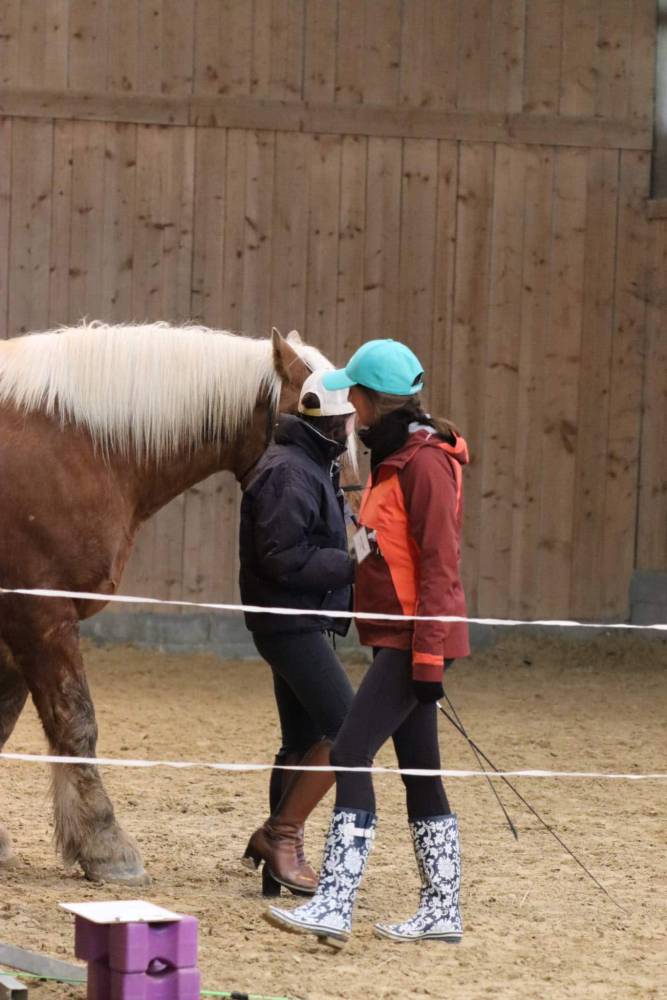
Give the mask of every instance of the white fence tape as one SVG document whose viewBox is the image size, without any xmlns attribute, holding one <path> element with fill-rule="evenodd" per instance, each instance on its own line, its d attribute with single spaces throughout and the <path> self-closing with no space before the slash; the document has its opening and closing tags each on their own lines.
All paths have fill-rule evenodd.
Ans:
<svg viewBox="0 0 667 1000">
<path fill-rule="evenodd" d="M 136 605 L 159 605 L 217 611 L 270 613 L 285 616 L 301 616 L 313 613 L 334 619 L 353 619 L 399 621 L 426 621 L 459 622 L 496 626 L 530 626 L 572 628 L 646 630 L 667 631 L 667 622 L 644 625 L 623 623 L 594 623 L 571 620 L 527 620 L 446 616 L 401 615 L 369 612 L 353 612 L 324 610 L 308 611 L 300 609 L 224 603 L 175 600 L 41 588 L 0 588 L 0 594 L 12 594 L 36 597 L 59 598 Z M 616 780 L 638 781 L 667 779 L 667 773 L 627 773 L 560 771 L 534 769 L 492 772 L 474 770 L 430 769 L 406 769 L 386 767 L 340 767 L 320 766 L 309 769 L 323 772 L 340 771 L 365 772 L 373 774 L 397 774 L 413 776 L 438 776 L 450 778 L 501 777 Z M 17 753 L 0 753 L 0 760 L 48 764 L 67 764 L 141 768 L 165 767 L 175 769 L 198 768 L 230 772 L 254 772 L 271 770 L 275 764 L 139 760 L 111 758 L 89 758 Z M 304 769 L 298 766 L 283 765 L 278 769 L 296 771 Z"/>
<path fill-rule="evenodd" d="M 643 624 L 615 623 L 594 623 L 571 620 L 527 620 L 469 617 L 452 615 L 431 616 L 390 614 L 386 613 L 338 611 L 319 609 L 308 610 L 283 607 L 271 607 L 226 603 L 200 602 L 120 595 L 107 595 L 91 592 L 83 592 L 41 588 L 0 588 L 0 594 L 11 594 L 37 597 L 64 598 L 99 602 L 103 603 L 140 604 L 195 608 L 204 610 L 261 613 L 288 616 L 305 616 L 313 614 L 334 619 L 357 619 L 361 620 L 465 622 L 472 624 L 499 626 L 530 626 L 597 629 L 652 630 L 667 632 L 667 623 Z"/>
<path fill-rule="evenodd" d="M 422 777 L 438 776 L 452 778 L 490 777 L 557 778 L 643 781 L 667 779 L 667 773 L 633 773 L 558 771 L 535 769 L 504 771 L 485 771 L 477 770 L 399 768 L 378 766 L 370 767 L 349 767 L 315 766 L 307 768 L 289 765 L 278 765 L 279 770 L 295 771 L 308 770 L 320 772 L 332 772 L 339 771 L 378 774 L 395 774 Z M 176 769 L 206 769 L 229 772 L 260 772 L 272 770 L 276 765 L 269 763 L 251 763 L 151 760 L 96 757 L 91 758 L 19 753 L 0 753 L 0 760 L 34 763 L 90 765 L 135 768 L 151 768 L 162 767 Z"/>
</svg>

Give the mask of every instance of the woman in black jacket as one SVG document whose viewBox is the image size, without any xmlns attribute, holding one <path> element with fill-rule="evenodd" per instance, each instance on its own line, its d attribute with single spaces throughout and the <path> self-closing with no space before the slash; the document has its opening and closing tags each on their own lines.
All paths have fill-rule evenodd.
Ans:
<svg viewBox="0 0 667 1000">
<path fill-rule="evenodd" d="M 328 391 L 322 385 L 322 372 L 314 372 L 303 385 L 298 416 L 281 416 L 273 443 L 262 458 L 242 500 L 240 535 L 240 585 L 243 604 L 298 608 L 315 612 L 319 609 L 350 610 L 354 563 L 348 554 L 343 495 L 339 488 L 339 461 L 354 425 L 354 411 L 345 391 Z M 346 634 L 350 624 L 348 619 L 332 619 L 315 613 L 296 616 L 248 613 L 245 618 L 257 649 L 272 669 L 283 744 L 275 759 L 276 765 L 303 764 L 313 766 L 329 764 L 329 750 L 351 703 L 354 691 L 325 633 Z M 303 845 L 305 820 L 333 783 L 333 773 L 273 770 L 269 786 L 270 816 L 250 838 L 242 861 L 249 867 L 258 868 L 263 861 L 263 895 L 279 895 L 281 884 L 296 893 L 313 895 L 319 878 L 305 859 Z"/>
</svg>

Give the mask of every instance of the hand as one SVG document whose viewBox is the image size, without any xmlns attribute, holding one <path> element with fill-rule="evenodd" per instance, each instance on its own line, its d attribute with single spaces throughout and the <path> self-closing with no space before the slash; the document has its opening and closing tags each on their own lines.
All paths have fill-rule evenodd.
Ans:
<svg viewBox="0 0 667 1000">
<path fill-rule="evenodd" d="M 444 689 L 442 683 L 438 681 L 419 681 L 413 680 L 412 683 L 414 692 L 417 699 L 421 704 L 428 704 L 435 703 L 444 696 Z"/>
</svg>

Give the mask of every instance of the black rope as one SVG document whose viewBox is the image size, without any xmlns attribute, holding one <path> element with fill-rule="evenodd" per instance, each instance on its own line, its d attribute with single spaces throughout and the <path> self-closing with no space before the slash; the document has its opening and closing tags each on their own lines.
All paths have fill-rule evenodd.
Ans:
<svg viewBox="0 0 667 1000">
<path fill-rule="evenodd" d="M 502 800 L 496 787 L 492 781 L 481 757 L 466 731 L 455 708 L 446 691 L 445 690 L 444 696 L 458 724 L 459 729 L 467 741 L 477 761 L 480 768 L 484 773 L 488 783 L 503 813 L 514 838 L 518 841 L 518 832 Z"/>
<path fill-rule="evenodd" d="M 461 733 L 471 746 L 498 775 L 518 798 L 543 826 L 556 840 L 567 853 L 605 895 L 624 913 L 630 912 L 618 902 L 569 847 L 556 832 L 540 815 L 537 811 L 514 786 L 505 775 L 501 774 L 500 770 L 468 735 L 463 727 L 443 708 L 441 704 L 437 702 L 437 707 L 453 726 Z"/>
</svg>

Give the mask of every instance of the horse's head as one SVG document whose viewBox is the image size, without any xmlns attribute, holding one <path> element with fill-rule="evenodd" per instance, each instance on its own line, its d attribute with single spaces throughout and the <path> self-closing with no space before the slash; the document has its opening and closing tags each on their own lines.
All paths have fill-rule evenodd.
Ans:
<svg viewBox="0 0 667 1000">
<path fill-rule="evenodd" d="M 300 390 L 305 380 L 315 367 L 330 367 L 330 363 L 317 349 L 304 344 L 297 331 L 293 330 L 285 337 L 273 327 L 270 344 L 272 355 L 273 379 L 264 381 L 254 409 L 250 431 L 242 436 L 235 464 L 235 473 L 242 486 L 271 440 L 278 415 L 282 413 L 296 413 Z"/>
<path fill-rule="evenodd" d="M 312 371 L 324 368 L 333 368 L 332 363 L 315 348 L 304 343 L 296 330 L 291 331 L 284 339 L 274 327 L 272 334 L 272 341 L 275 371 L 281 379 L 282 387 L 279 406 L 280 413 L 296 413 L 301 389 L 305 380 Z M 352 488 L 358 486 L 359 476 L 356 433 L 352 432 L 348 439 L 348 448 L 342 461 L 341 481 L 344 486 Z M 355 514 L 359 511 L 361 495 L 354 489 L 348 496 L 348 501 Z"/>
<path fill-rule="evenodd" d="M 296 330 L 292 330 L 286 337 L 273 327 L 271 341 L 273 367 L 276 378 L 274 386 L 266 389 L 258 399 L 253 418 L 251 433 L 245 436 L 237 476 L 242 485 L 259 458 L 270 442 L 277 417 L 281 414 L 296 413 L 301 389 L 307 377 L 315 370 L 333 367 L 332 363 L 314 346 L 305 344 Z M 356 480 L 356 439 L 352 434 L 342 478 Z"/>
<path fill-rule="evenodd" d="M 278 413 L 296 413 L 301 388 L 309 374 L 317 367 L 331 367 L 330 363 L 317 349 L 305 345 L 297 331 L 293 330 L 284 338 L 274 326 L 272 330 L 272 346 L 274 368 L 281 385 Z"/>
</svg>

